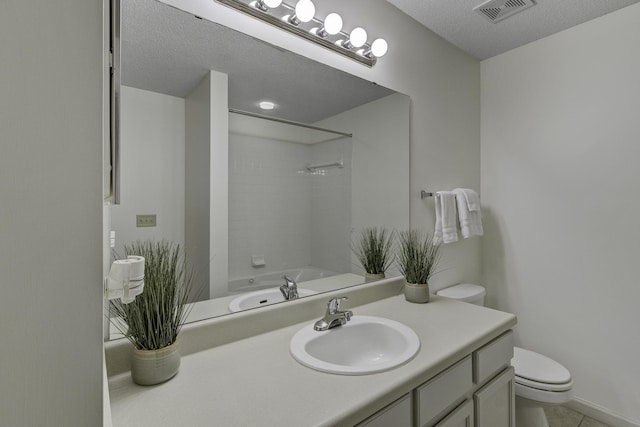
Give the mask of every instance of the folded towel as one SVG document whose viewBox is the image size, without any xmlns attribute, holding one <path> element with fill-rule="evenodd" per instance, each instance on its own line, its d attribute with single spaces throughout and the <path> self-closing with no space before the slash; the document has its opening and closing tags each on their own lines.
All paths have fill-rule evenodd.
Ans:
<svg viewBox="0 0 640 427">
<path fill-rule="evenodd" d="M 443 243 L 450 243 L 458 240 L 456 225 L 456 199 L 454 193 L 450 191 L 441 191 L 436 193 L 435 202 L 435 207 L 436 221 L 434 235 L 434 243 L 438 244 Z"/>
<path fill-rule="evenodd" d="M 456 195 L 462 194 L 464 197 L 468 207 L 468 211 L 480 211 L 480 199 L 478 195 L 475 191 L 471 189 L 462 188 L 458 188 L 453 190 Z"/>
<path fill-rule="evenodd" d="M 462 188 L 458 188 L 453 190 L 456 199 L 460 226 L 462 235 L 464 239 L 474 236 L 483 236 L 483 231 L 480 204 L 480 200 L 478 195 L 474 190 Z"/>
</svg>

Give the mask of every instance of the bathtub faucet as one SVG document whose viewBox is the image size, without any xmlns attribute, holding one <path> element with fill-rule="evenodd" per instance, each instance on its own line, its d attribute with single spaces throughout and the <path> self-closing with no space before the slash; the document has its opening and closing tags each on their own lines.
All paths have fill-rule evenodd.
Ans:
<svg viewBox="0 0 640 427">
<path fill-rule="evenodd" d="M 280 290 L 286 301 L 287 300 L 292 300 L 298 298 L 298 291 L 296 282 L 288 277 L 289 276 L 284 276 L 285 284 L 280 286 Z"/>
</svg>

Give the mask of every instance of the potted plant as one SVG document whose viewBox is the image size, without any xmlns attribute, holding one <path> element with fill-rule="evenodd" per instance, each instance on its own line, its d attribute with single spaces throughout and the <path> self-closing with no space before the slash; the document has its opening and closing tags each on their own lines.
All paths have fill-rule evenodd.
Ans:
<svg viewBox="0 0 640 427">
<path fill-rule="evenodd" d="M 364 227 L 361 232 L 358 240 L 352 243 L 352 251 L 354 252 L 366 273 L 365 279 L 367 282 L 380 279 L 385 277 L 385 273 L 392 261 L 393 232 L 388 232 L 385 228 L 371 227 Z"/>
<path fill-rule="evenodd" d="M 157 242 L 150 240 L 144 240 L 125 246 L 125 255 L 139 255 L 145 257 L 144 280 L 144 290 L 132 303 L 124 304 L 119 300 L 111 302 L 115 316 L 112 321 L 116 327 L 134 346 L 131 372 L 133 381 L 141 385 L 149 385 L 161 383 L 173 377 L 178 371 L 180 363 L 180 355 L 177 340 L 178 335 L 192 306 L 187 304 L 192 285 L 192 275 L 180 245 L 164 240 Z"/>
<path fill-rule="evenodd" d="M 435 243 L 433 238 L 433 234 L 427 233 L 420 233 L 415 230 L 404 231 L 399 233 L 399 250 L 397 256 L 397 262 L 399 269 L 404 276 L 406 281 L 404 289 L 405 297 L 407 301 L 419 303 L 425 303 L 429 302 L 429 280 L 436 272 L 437 265 L 440 261 L 440 245 Z"/>
</svg>

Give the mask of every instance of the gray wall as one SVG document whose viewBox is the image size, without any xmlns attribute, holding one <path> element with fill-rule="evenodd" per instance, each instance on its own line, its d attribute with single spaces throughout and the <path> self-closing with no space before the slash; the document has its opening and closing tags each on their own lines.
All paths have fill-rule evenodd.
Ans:
<svg viewBox="0 0 640 427">
<path fill-rule="evenodd" d="M 111 229 L 115 231 L 116 245 L 116 253 L 122 256 L 124 245 L 128 245 L 136 240 L 153 239 L 159 240 L 166 239 L 184 247 L 185 213 L 184 207 L 185 187 L 185 99 L 124 86 L 121 89 L 121 121 L 120 204 L 111 206 Z M 156 227 L 136 227 L 136 218 L 137 214 L 156 214 Z"/>
<path fill-rule="evenodd" d="M 0 226 L 0 423 L 7 426 L 99 426 L 102 422 L 102 171 L 102 22 L 102 0 L 73 0 L 43 1 L 3 0 L 0 4 Z"/>
<path fill-rule="evenodd" d="M 638 120 L 640 93 L 638 78 L 640 74 L 640 3 L 482 62 L 482 192 L 485 211 L 485 236 L 483 240 L 483 262 L 489 305 L 518 315 L 517 343 L 550 356 L 563 364 L 572 372 L 576 402 L 584 413 L 592 407 L 640 423 L 640 390 L 637 364 L 640 359 L 640 343 L 638 336 L 640 290 L 637 271 L 640 230 L 638 226 L 640 169 L 636 166 L 640 155 L 640 125 Z"/>
</svg>

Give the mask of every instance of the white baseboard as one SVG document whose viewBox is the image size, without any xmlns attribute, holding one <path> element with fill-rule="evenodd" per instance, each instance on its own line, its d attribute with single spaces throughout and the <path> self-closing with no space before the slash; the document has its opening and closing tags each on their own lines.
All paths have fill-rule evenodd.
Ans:
<svg viewBox="0 0 640 427">
<path fill-rule="evenodd" d="M 612 413 L 607 409 L 595 404 L 579 398 L 574 398 L 573 400 L 563 406 L 565 406 L 579 412 L 591 418 L 614 427 L 640 427 L 640 422 L 632 420 L 616 414 Z"/>
</svg>

